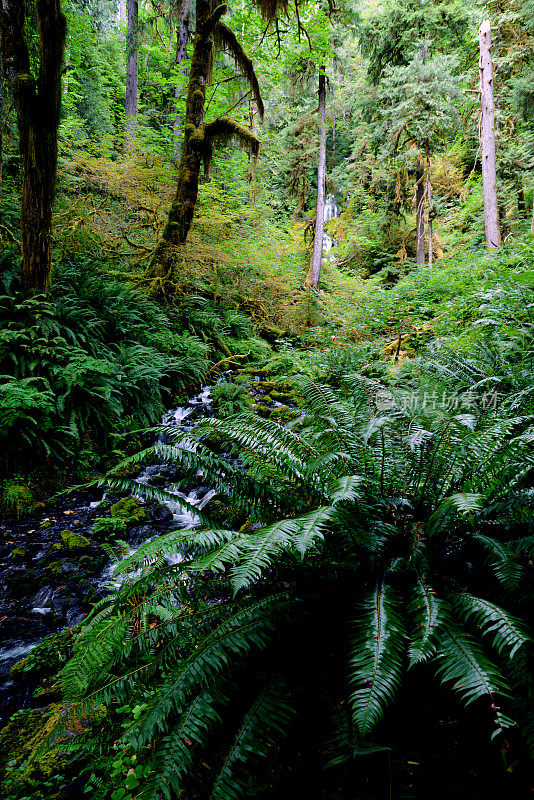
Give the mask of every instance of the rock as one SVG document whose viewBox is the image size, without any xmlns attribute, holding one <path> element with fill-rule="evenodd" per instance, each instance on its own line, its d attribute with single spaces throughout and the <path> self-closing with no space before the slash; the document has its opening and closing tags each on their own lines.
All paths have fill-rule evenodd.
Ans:
<svg viewBox="0 0 534 800">
<path fill-rule="evenodd" d="M 24 547 L 19 547 L 14 549 L 11 553 L 11 560 L 19 564 L 28 562 L 30 558 L 29 551 Z"/>
<path fill-rule="evenodd" d="M 135 497 L 130 497 L 128 498 L 123 498 L 110 507 L 110 512 L 112 517 L 115 518 L 124 519 L 131 525 L 137 525 L 147 521 L 148 516 L 144 508 L 139 507 L 139 503 Z"/>
<path fill-rule="evenodd" d="M 62 541 L 59 545 L 55 544 L 53 549 L 63 549 L 69 552 L 78 552 L 90 547 L 90 541 L 84 536 L 65 529 L 60 535 Z"/>
<path fill-rule="evenodd" d="M 89 572 L 94 572 L 95 566 L 94 559 L 87 555 L 82 555 L 79 560 L 79 564 L 82 569 Z"/>
<path fill-rule="evenodd" d="M 39 526 L 40 529 L 46 529 L 51 527 L 52 526 L 52 522 L 50 520 L 46 519 L 42 521 Z"/>
<path fill-rule="evenodd" d="M 65 576 L 69 576 L 76 572 L 77 566 L 71 562 L 62 559 L 50 563 L 46 568 L 48 572 L 52 575 L 57 578 L 64 578 Z"/>
<path fill-rule="evenodd" d="M 170 522 L 173 518 L 173 513 L 167 506 L 162 503 L 158 503 L 150 509 L 150 513 L 153 520 L 160 522 Z"/>
<path fill-rule="evenodd" d="M 9 672 L 10 677 L 14 680 L 20 679 L 24 677 L 25 668 L 28 661 L 28 657 L 26 657 L 13 664 L 10 669 Z"/>
</svg>

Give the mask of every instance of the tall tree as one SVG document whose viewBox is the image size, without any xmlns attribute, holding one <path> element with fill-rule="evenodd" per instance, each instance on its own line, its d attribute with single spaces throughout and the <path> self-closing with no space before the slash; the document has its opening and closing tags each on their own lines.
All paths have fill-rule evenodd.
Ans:
<svg viewBox="0 0 534 800">
<path fill-rule="evenodd" d="M 211 79 L 215 45 L 229 52 L 244 73 L 261 116 L 263 116 L 263 104 L 257 79 L 252 64 L 232 31 L 220 20 L 228 10 L 226 5 L 213 6 L 210 0 L 197 0 L 195 38 L 188 83 L 183 147 L 179 165 L 176 191 L 168 216 L 168 220 L 154 253 L 150 270 L 160 277 L 172 273 L 173 260 L 173 249 L 185 242 L 191 226 L 197 201 L 199 181 L 202 162 L 208 170 L 214 144 L 236 138 L 252 155 L 257 155 L 259 148 L 259 140 L 252 132 L 227 116 L 220 116 L 207 124 L 204 119 L 205 112 L 206 89 Z"/>
<path fill-rule="evenodd" d="M 21 223 L 23 266 L 23 287 L 27 290 L 47 291 L 50 282 L 52 233 L 52 205 L 55 188 L 57 165 L 57 132 L 60 114 L 61 92 L 61 70 L 65 43 L 66 21 L 61 9 L 60 0 L 35 0 L 38 26 L 40 59 L 37 79 L 32 73 L 25 28 L 25 8 L 21 0 L 0 0 L 0 26 L 3 74 L 13 96 L 19 133 L 19 145 L 23 170 Z"/>
<path fill-rule="evenodd" d="M 400 181 L 400 175 L 407 174 L 415 184 L 416 258 L 419 267 L 425 264 L 425 214 L 431 194 L 430 163 L 433 154 L 441 147 L 457 120 L 456 102 L 459 96 L 459 78 L 454 74 L 457 68 L 457 62 L 454 56 L 428 56 L 430 42 L 425 44 L 425 59 L 421 59 L 421 47 L 417 48 L 413 58 L 407 65 L 386 68 L 382 74 L 377 96 L 379 103 L 375 113 L 377 119 L 374 134 L 384 156 L 394 157 L 397 167 L 396 182 Z"/>
<path fill-rule="evenodd" d="M 479 39 L 480 57 L 479 64 L 481 116 L 480 131 L 482 162 L 482 174 L 485 230 L 487 247 L 492 249 L 498 247 L 501 243 L 501 237 L 499 225 L 496 176 L 495 137 L 495 116 L 493 82 L 493 69 L 491 51 L 491 27 L 490 20 L 486 19 L 482 23 L 479 30 Z"/>
<path fill-rule="evenodd" d="M 187 76 L 187 70 L 184 65 L 187 58 L 187 47 L 189 35 L 189 31 L 191 0 L 176 0 L 176 30 L 177 34 L 176 43 L 176 56 L 175 63 L 184 81 Z M 181 98 L 183 94 L 183 81 L 178 80 L 176 84 L 174 93 L 176 105 L 174 124 L 174 144 L 175 154 L 179 157 L 181 153 L 181 130 L 183 122 L 182 116 L 178 110 L 178 102 Z"/>
<path fill-rule="evenodd" d="M 126 89 L 125 112 L 125 151 L 131 147 L 136 128 L 138 97 L 138 65 L 139 43 L 138 4 L 138 0 L 127 0 L 127 18 L 126 63 Z"/>
<path fill-rule="evenodd" d="M 322 256 L 323 250 L 324 224 L 325 195 L 326 189 L 326 77 L 323 71 L 319 71 L 318 103 L 319 133 L 319 147 L 317 181 L 317 194 L 315 228 L 313 249 L 311 265 L 308 277 L 308 284 L 317 291 L 320 278 Z"/>
</svg>

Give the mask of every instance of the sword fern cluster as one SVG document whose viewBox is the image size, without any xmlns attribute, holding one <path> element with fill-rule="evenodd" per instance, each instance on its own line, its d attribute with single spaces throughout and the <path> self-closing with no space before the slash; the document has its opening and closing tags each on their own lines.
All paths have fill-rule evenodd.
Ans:
<svg viewBox="0 0 534 800">
<path fill-rule="evenodd" d="M 358 376 L 346 379 L 344 398 L 304 378 L 299 388 L 306 404 L 293 428 L 245 415 L 229 420 L 209 420 L 187 436 L 165 429 L 169 442 L 137 456 L 179 463 L 185 475 L 202 470 L 206 480 L 250 518 L 240 531 L 213 528 L 206 517 L 200 530 L 175 532 L 149 541 L 117 563 L 122 587 L 94 610 L 79 632 L 73 658 L 62 671 L 61 681 L 72 712 L 88 714 L 100 704 L 140 703 L 142 711 L 121 736 L 147 768 L 137 798 L 185 797 L 230 800 L 262 790 L 262 796 L 276 796 L 286 776 L 292 738 L 301 736 L 310 708 L 330 716 L 329 725 L 310 726 L 299 746 L 339 767 L 366 750 L 385 744 L 379 723 L 397 695 L 407 670 L 434 675 L 466 705 L 477 703 L 495 738 L 517 722 L 532 742 L 525 700 L 532 690 L 527 678 L 530 636 L 521 616 L 531 596 L 528 579 L 532 568 L 534 495 L 528 484 L 534 465 L 532 420 L 527 415 L 504 413 L 494 416 L 419 410 L 408 412 L 389 394 L 386 412 L 378 413 L 375 401 L 381 387 Z M 215 454 L 208 444 L 215 434 L 227 444 L 224 454 Z"/>
</svg>

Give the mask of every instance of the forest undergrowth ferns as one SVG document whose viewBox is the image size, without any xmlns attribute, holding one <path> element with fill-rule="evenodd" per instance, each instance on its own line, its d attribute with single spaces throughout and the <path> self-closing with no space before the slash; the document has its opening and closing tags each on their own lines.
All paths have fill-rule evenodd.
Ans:
<svg viewBox="0 0 534 800">
<path fill-rule="evenodd" d="M 262 524 L 235 531 L 210 528 L 170 533 L 147 542 L 116 566 L 124 581 L 119 592 L 96 606 L 79 630 L 73 656 L 60 675 L 71 713 L 88 715 L 103 702 L 112 711 L 115 703 L 140 704 L 143 710 L 121 735 L 148 770 L 138 798 L 172 797 L 183 789 L 188 797 L 237 798 L 258 787 L 277 796 L 272 764 L 282 775 L 284 758 L 290 759 L 292 737 L 333 765 L 345 765 L 356 755 L 385 745 L 379 723 L 400 689 L 406 670 L 431 671 L 467 705 L 477 702 L 484 728 L 491 724 L 493 738 L 517 723 L 533 744 L 528 715 L 530 637 L 521 615 L 531 598 L 534 495 L 527 480 L 534 466 L 532 420 L 526 416 L 453 414 L 438 410 L 407 413 L 392 397 L 386 412 L 376 410 L 378 385 L 359 376 L 347 379 L 343 401 L 329 388 L 302 378 L 300 391 L 305 401 L 300 420 L 290 428 L 246 415 L 227 420 L 210 420 L 191 434 L 164 430 L 172 442 L 141 453 L 136 460 L 167 459 L 192 472 L 202 468 L 205 481 Z M 226 455 L 211 452 L 208 442 L 215 435 L 229 444 Z M 105 774 L 106 756 L 95 756 L 94 773 Z M 179 549 L 186 554 L 179 566 L 167 559 Z M 110 742 L 115 738 L 112 712 L 107 720 Z"/>
</svg>

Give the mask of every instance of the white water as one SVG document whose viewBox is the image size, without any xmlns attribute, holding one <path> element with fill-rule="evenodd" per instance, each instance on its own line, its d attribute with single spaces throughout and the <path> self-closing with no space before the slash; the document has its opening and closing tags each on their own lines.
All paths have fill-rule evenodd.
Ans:
<svg viewBox="0 0 534 800">
<path fill-rule="evenodd" d="M 193 509 L 202 510 L 207 503 L 216 495 L 217 491 L 201 485 L 192 489 L 187 495 L 180 491 L 175 484 L 171 483 L 165 487 L 166 493 L 175 496 L 176 500 L 164 499 L 163 504 L 172 512 L 175 529 L 191 530 L 201 525 L 201 518 Z M 190 419 L 191 416 L 200 417 L 209 415 L 211 408 L 211 387 L 205 385 L 199 393 L 190 400 L 187 406 L 168 410 L 163 417 L 162 424 L 167 427 L 174 427 L 184 431 L 191 430 L 198 425 L 198 419 Z M 106 566 L 101 574 L 96 580 L 96 584 L 100 589 L 105 588 L 111 590 L 119 588 L 122 580 L 114 575 L 116 565 L 113 563 Z M 167 465 L 163 464 L 145 466 L 136 480 L 138 484 L 145 485 L 150 484 L 154 477 L 160 474 Z M 167 556 L 167 562 L 171 565 L 180 563 L 184 557 L 180 551 Z M 159 434 L 156 440 L 156 444 L 165 444 L 165 435 Z M 137 499 L 141 504 L 145 501 L 140 494 Z M 150 541 L 154 537 L 144 538 L 144 542 Z M 132 548 L 128 554 L 134 553 L 136 548 Z"/>
<path fill-rule="evenodd" d="M 330 194 L 325 198 L 324 215 L 324 221 L 325 225 L 332 219 L 338 217 L 338 208 L 335 202 L 334 195 Z M 323 253 L 328 253 L 337 244 L 332 236 L 324 232 L 323 237 Z M 335 256 L 331 256 L 330 259 L 333 260 Z"/>
</svg>

